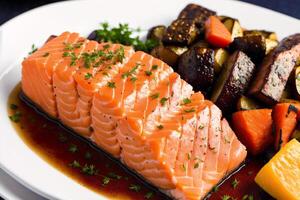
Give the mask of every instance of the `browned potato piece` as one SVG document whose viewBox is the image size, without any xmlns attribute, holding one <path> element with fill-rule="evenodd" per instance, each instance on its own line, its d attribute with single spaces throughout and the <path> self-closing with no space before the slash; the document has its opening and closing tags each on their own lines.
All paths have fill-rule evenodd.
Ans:
<svg viewBox="0 0 300 200">
<path fill-rule="evenodd" d="M 178 19 L 172 22 L 172 23 L 167 29 L 164 35 L 163 36 L 163 42 L 164 44 L 173 45 L 185 46 L 189 45 L 194 42 L 194 40 L 198 37 L 199 33 L 199 31 L 195 24 L 194 20 L 192 19 Z"/>
<path fill-rule="evenodd" d="M 258 102 L 253 99 L 249 98 L 245 96 L 241 96 L 238 101 L 237 104 L 237 110 L 249 110 L 258 109 L 262 108 L 262 104 L 261 106 L 259 102 Z"/>
<path fill-rule="evenodd" d="M 229 57 L 225 64 L 217 81 L 214 86 L 212 95 L 211 99 L 224 113 L 228 113 L 233 112 L 236 104 L 240 96 L 245 93 L 251 80 L 255 70 L 255 65 L 247 55 L 241 51 L 236 51 Z"/>
<path fill-rule="evenodd" d="M 179 56 L 183 54 L 184 52 L 188 50 L 187 47 L 166 46 L 161 46 L 163 45 L 155 47 L 151 52 L 151 56 L 152 55 L 155 57 L 160 59 L 166 63 L 171 66 L 175 69 L 177 68 L 177 64 Z"/>
<path fill-rule="evenodd" d="M 224 62 L 225 63 L 229 56 L 229 54 L 226 50 L 222 48 L 219 48 L 214 50 L 215 54 L 213 55 L 215 55 L 214 60 L 215 58 L 214 67 L 215 73 L 218 74 L 221 70 L 223 66 Z"/>
<path fill-rule="evenodd" d="M 289 77 L 294 68 L 300 53 L 300 34 L 294 34 L 282 40 L 278 46 L 270 53 L 265 57 L 249 90 L 249 94 L 254 96 L 267 104 L 271 105 L 279 101 L 286 86 Z"/>
<path fill-rule="evenodd" d="M 266 44 L 266 54 L 270 53 L 272 50 L 278 46 L 278 41 L 269 39 L 267 39 L 265 40 Z"/>
<path fill-rule="evenodd" d="M 225 26 L 229 31 L 231 33 L 232 39 L 236 38 L 237 37 L 242 37 L 243 35 L 243 30 L 238 20 L 236 19 L 224 16 L 220 16 L 222 17 L 219 17 Z"/>
<path fill-rule="evenodd" d="M 188 4 L 180 13 L 178 17 L 178 19 L 192 19 L 195 21 L 196 25 L 199 29 L 201 33 L 204 31 L 204 24 L 206 20 L 207 20 L 209 16 L 216 15 L 216 12 L 215 12 L 204 7 L 200 6 L 196 4 Z"/>
<path fill-rule="evenodd" d="M 200 90 L 205 92 L 206 91 L 211 87 L 214 80 L 214 52 L 212 49 L 200 47 L 195 46 L 186 52 L 179 58 L 178 67 L 178 72 L 184 80 L 191 84 L 196 91 Z"/>
<path fill-rule="evenodd" d="M 263 30 L 246 30 L 245 32 L 244 30 L 244 35 L 260 35 L 264 36 L 267 39 L 278 41 L 277 36 L 275 32 L 273 32 Z"/>
<path fill-rule="evenodd" d="M 166 30 L 166 26 L 162 25 L 157 26 L 153 27 L 148 31 L 147 38 L 147 39 L 151 39 L 156 41 L 160 43 L 162 42 L 162 39 L 164 34 Z"/>
</svg>

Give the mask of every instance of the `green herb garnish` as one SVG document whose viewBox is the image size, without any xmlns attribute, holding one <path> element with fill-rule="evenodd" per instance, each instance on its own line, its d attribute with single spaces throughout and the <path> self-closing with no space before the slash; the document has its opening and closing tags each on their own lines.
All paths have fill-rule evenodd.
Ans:
<svg viewBox="0 0 300 200">
<path fill-rule="evenodd" d="M 199 167 L 199 163 L 197 161 L 194 165 L 194 169 L 195 169 Z"/>
<path fill-rule="evenodd" d="M 111 88 L 116 88 L 115 83 L 116 82 L 109 82 L 108 81 L 107 86 Z"/>
<path fill-rule="evenodd" d="M 129 28 L 128 24 L 119 24 L 118 26 L 114 27 L 110 27 L 108 23 L 101 23 L 100 25 L 100 29 L 96 30 L 96 37 L 97 41 L 104 42 L 120 43 L 120 44 L 133 46 L 135 50 L 139 50 L 143 51 L 148 52 L 156 46 L 158 45 L 158 42 L 154 40 L 149 40 L 149 39 L 145 41 L 140 40 L 139 36 L 134 36 L 135 33 L 138 32 L 136 29 Z"/>
<path fill-rule="evenodd" d="M 36 44 L 32 44 L 31 48 L 31 52 L 30 50 L 29 55 L 30 55 L 37 51 L 39 49 L 34 45 Z"/>
<path fill-rule="evenodd" d="M 229 200 L 233 198 L 229 195 L 224 195 L 220 198 L 223 200 Z"/>
<path fill-rule="evenodd" d="M 195 111 L 195 109 L 193 108 L 189 109 L 183 111 L 186 113 L 196 112 Z"/>
<path fill-rule="evenodd" d="M 238 187 L 239 181 L 236 179 L 234 179 L 231 184 L 234 189 L 236 189 L 237 185 Z"/>
<path fill-rule="evenodd" d="M 164 128 L 164 126 L 163 125 L 159 125 L 156 127 L 160 130 Z"/>
<path fill-rule="evenodd" d="M 152 192 L 147 192 L 144 197 L 147 199 L 151 199 L 153 197 L 154 193 Z"/>
<path fill-rule="evenodd" d="M 123 177 L 114 173 L 115 172 L 110 172 L 109 174 L 108 172 L 108 177 L 119 180 L 120 179 Z"/>
<path fill-rule="evenodd" d="M 183 101 L 182 105 L 185 105 L 191 103 L 191 100 L 188 98 L 184 98 Z"/>
<path fill-rule="evenodd" d="M 71 167 L 76 168 L 80 168 L 81 166 L 79 162 L 75 160 L 68 165 Z"/>
<path fill-rule="evenodd" d="M 68 151 L 72 153 L 74 153 L 78 151 L 78 149 L 77 145 L 71 144 L 69 147 Z"/>
<path fill-rule="evenodd" d="M 15 104 L 10 104 L 10 109 L 15 110 L 19 109 L 17 108 L 19 107 Z"/>
<path fill-rule="evenodd" d="M 102 179 L 102 185 L 104 186 L 108 184 L 109 184 L 110 180 L 110 178 L 106 176 Z"/>
<path fill-rule="evenodd" d="M 129 189 L 135 191 L 135 192 L 139 192 L 141 190 L 141 186 L 140 185 L 132 184 L 129 186 Z"/>
<path fill-rule="evenodd" d="M 168 100 L 168 98 L 164 97 L 162 99 L 161 97 L 160 103 L 163 107 Z"/>
<path fill-rule="evenodd" d="M 147 70 L 146 72 L 145 70 L 145 75 L 147 76 L 151 76 L 152 74 L 152 72 Z"/>
<path fill-rule="evenodd" d="M 86 81 L 87 80 L 91 78 L 92 76 L 92 74 L 90 73 L 86 73 L 85 76 Z"/>
<path fill-rule="evenodd" d="M 12 115 L 8 117 L 12 120 L 12 121 L 17 123 L 18 122 L 19 122 L 22 115 L 21 112 L 17 111 Z"/>
<path fill-rule="evenodd" d="M 47 52 L 42 56 L 45 57 L 49 56 L 49 54 L 51 53 Z"/>
<path fill-rule="evenodd" d="M 83 168 L 81 170 L 82 173 L 89 175 L 95 175 L 99 172 L 98 171 L 95 167 L 96 166 L 92 165 L 85 164 Z"/>
<path fill-rule="evenodd" d="M 91 159 L 92 158 L 92 154 L 90 152 L 86 152 L 85 155 L 85 159 Z"/>
<path fill-rule="evenodd" d="M 158 65 L 153 65 L 151 69 L 154 70 L 158 69 Z"/>
</svg>

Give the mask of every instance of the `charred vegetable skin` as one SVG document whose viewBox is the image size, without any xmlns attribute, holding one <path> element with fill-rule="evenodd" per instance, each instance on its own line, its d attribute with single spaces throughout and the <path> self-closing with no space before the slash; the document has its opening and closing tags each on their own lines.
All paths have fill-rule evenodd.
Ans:
<svg viewBox="0 0 300 200">
<path fill-rule="evenodd" d="M 232 52 L 236 50 L 238 50 L 242 51 L 248 55 L 254 63 L 260 63 L 263 59 L 266 53 L 266 42 L 264 37 L 260 35 L 247 35 L 249 36 L 237 37 L 236 37 L 232 43 L 230 45 L 230 49 Z"/>
<path fill-rule="evenodd" d="M 246 90 L 252 78 L 255 68 L 254 64 L 247 55 L 240 51 L 236 51 L 230 56 L 222 70 L 219 78 L 214 87 L 213 92 L 211 99 L 224 113 L 228 113 L 233 110 L 239 98 Z"/>
<path fill-rule="evenodd" d="M 162 25 L 160 25 L 158 26 L 152 27 L 149 31 L 147 35 L 147 39 L 155 40 L 156 41 L 160 44 L 162 44 L 162 40 L 164 33 L 165 35 L 166 27 Z"/>
<path fill-rule="evenodd" d="M 189 45 L 195 41 L 199 34 L 199 31 L 195 24 L 194 20 L 192 19 L 176 19 L 167 29 L 163 37 L 163 43 L 166 44 L 170 44 L 184 46 Z"/>
<path fill-rule="evenodd" d="M 198 28 L 200 33 L 203 33 L 204 29 L 204 24 L 205 22 L 208 18 L 210 16 L 216 15 L 216 12 L 200 6 L 196 4 L 188 4 L 180 13 L 178 17 L 178 19 L 190 19 L 194 20 L 195 23 Z"/>
<path fill-rule="evenodd" d="M 176 70 L 179 57 L 181 55 L 186 51 L 187 51 L 187 48 L 185 47 L 167 46 L 161 46 L 163 45 L 155 47 L 151 52 L 151 56 L 152 55 L 155 57 L 160 59 L 166 63 L 171 66 Z"/>
<path fill-rule="evenodd" d="M 271 105 L 280 100 L 288 79 L 295 65 L 300 54 L 300 34 L 294 34 L 282 40 L 277 48 L 276 48 L 269 54 L 265 57 L 252 84 L 250 88 L 249 93 L 267 104 Z"/>
<path fill-rule="evenodd" d="M 207 91 L 207 90 L 212 84 L 214 80 L 214 52 L 212 49 L 195 46 L 183 54 L 180 58 L 178 64 L 178 72 L 182 77 L 185 80 L 192 85 L 195 90 Z"/>
</svg>

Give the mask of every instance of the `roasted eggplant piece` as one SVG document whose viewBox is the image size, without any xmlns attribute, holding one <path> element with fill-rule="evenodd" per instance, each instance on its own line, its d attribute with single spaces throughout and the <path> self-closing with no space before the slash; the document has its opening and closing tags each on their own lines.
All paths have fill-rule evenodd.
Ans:
<svg viewBox="0 0 300 200">
<path fill-rule="evenodd" d="M 279 40 L 277 38 L 277 36 L 275 32 L 273 32 L 262 30 L 245 30 L 244 33 L 245 36 L 252 35 L 261 35 L 267 39 L 273 40 L 275 41 Z"/>
<path fill-rule="evenodd" d="M 254 63 L 260 63 L 263 59 L 266 53 L 266 44 L 265 39 L 263 36 L 259 35 L 248 35 L 250 36 L 236 37 L 234 40 L 230 45 L 229 48 L 231 52 L 235 51 L 237 50 L 242 51 L 249 56 Z"/>
<path fill-rule="evenodd" d="M 187 47 L 168 46 L 163 46 L 161 45 L 152 49 L 151 54 L 152 55 L 155 57 L 160 59 L 166 63 L 171 66 L 176 70 L 177 68 L 177 64 L 179 56 L 183 54 L 184 52 L 188 50 Z"/>
<path fill-rule="evenodd" d="M 278 46 L 271 52 L 265 57 L 251 86 L 249 92 L 249 94 L 254 96 L 267 104 L 272 105 L 280 100 L 283 92 L 287 83 L 289 77 L 295 65 L 300 54 L 300 34 L 294 34 L 282 40 Z"/>
<path fill-rule="evenodd" d="M 156 41 L 160 44 L 162 44 L 162 39 L 164 34 L 166 30 L 166 26 L 163 25 L 159 25 L 159 26 L 152 27 L 148 32 L 147 37 L 147 39 L 151 39 Z"/>
<path fill-rule="evenodd" d="M 222 68 L 224 63 L 225 63 L 229 56 L 229 54 L 226 50 L 222 48 L 219 48 L 214 50 L 215 55 L 214 60 L 215 61 L 214 64 L 214 69 L 216 74 L 220 73 L 220 72 Z"/>
<path fill-rule="evenodd" d="M 212 92 L 211 100 L 225 113 L 229 113 L 233 111 L 237 102 L 241 95 L 245 93 L 251 80 L 255 70 L 255 65 L 247 55 L 241 51 L 236 51 L 229 57 L 222 70 L 220 76 L 217 81 L 213 89 L 213 94 Z"/>
<path fill-rule="evenodd" d="M 178 19 L 193 19 L 196 25 L 199 29 L 199 33 L 200 31 L 201 35 L 204 31 L 204 26 L 205 22 L 210 16 L 215 15 L 216 15 L 216 12 L 213 11 L 203 7 L 196 4 L 188 4 L 180 13 L 178 17 Z"/>
<path fill-rule="evenodd" d="M 255 100 L 251 98 L 249 98 L 243 95 L 243 96 L 240 97 L 237 103 L 237 109 L 238 111 L 245 110 L 250 110 L 263 108 L 261 104 Z"/>
<path fill-rule="evenodd" d="M 270 53 L 270 52 L 278 46 L 278 41 L 269 39 L 265 39 L 266 43 L 266 54 Z"/>
<path fill-rule="evenodd" d="M 222 22 L 231 34 L 232 38 L 233 39 L 237 37 L 242 37 L 243 35 L 243 30 L 238 20 L 236 19 L 225 16 L 221 16 L 218 18 L 220 18 Z"/>
<path fill-rule="evenodd" d="M 186 52 L 179 58 L 178 67 L 178 72 L 184 80 L 191 84 L 195 90 L 207 91 L 212 85 L 214 80 L 214 52 L 213 50 L 208 48 L 199 47 L 195 47 L 191 48 Z"/>
<path fill-rule="evenodd" d="M 167 29 L 164 35 L 163 36 L 163 42 L 164 44 L 173 45 L 186 46 L 192 44 L 198 36 L 199 35 L 199 31 L 195 24 L 194 20 L 190 19 L 178 19 L 172 22 L 172 23 Z"/>
</svg>

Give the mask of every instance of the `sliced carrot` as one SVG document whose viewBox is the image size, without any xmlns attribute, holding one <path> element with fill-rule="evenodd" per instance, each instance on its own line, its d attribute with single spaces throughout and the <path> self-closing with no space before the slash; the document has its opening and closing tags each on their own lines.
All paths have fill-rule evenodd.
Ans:
<svg viewBox="0 0 300 200">
<path fill-rule="evenodd" d="M 215 16 L 210 16 L 206 22 L 205 25 L 205 36 L 207 41 L 211 44 L 218 47 L 225 47 L 229 45 L 231 43 L 232 39 L 231 34 L 222 22 Z"/>
<path fill-rule="evenodd" d="M 272 109 L 257 109 L 255 110 L 251 110 L 241 111 L 237 112 L 232 115 L 232 121 L 234 130 L 238 137 L 241 141 L 247 148 L 247 149 L 252 155 L 256 155 L 264 151 L 269 145 L 273 143 L 272 126 L 272 115 L 271 117 Z"/>
<path fill-rule="evenodd" d="M 297 124 L 297 117 L 299 110 L 300 106 L 299 104 L 285 103 L 278 103 L 273 109 L 272 116 L 274 124 L 275 130 L 275 149 L 278 150 L 285 145 L 289 141 L 292 134 Z"/>
</svg>

